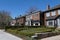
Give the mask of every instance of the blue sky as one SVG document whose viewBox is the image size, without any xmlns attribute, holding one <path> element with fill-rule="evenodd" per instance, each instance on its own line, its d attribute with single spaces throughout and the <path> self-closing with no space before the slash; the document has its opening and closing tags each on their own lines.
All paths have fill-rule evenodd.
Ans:
<svg viewBox="0 0 60 40">
<path fill-rule="evenodd" d="M 47 8 L 48 3 L 51 7 L 55 7 L 53 6 L 58 5 L 60 4 L 60 0 L 0 0 L 0 10 L 4 10 L 12 13 L 11 14 L 11 15 L 13 18 L 20 15 L 20 14 L 23 15 L 25 14 L 28 9 L 29 8 L 33 6 L 34 6 L 40 10 L 46 10 Z"/>
</svg>

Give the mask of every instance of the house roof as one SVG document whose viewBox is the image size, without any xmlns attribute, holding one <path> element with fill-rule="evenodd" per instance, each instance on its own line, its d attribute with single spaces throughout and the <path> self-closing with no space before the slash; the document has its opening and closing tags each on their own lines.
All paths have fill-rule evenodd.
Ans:
<svg viewBox="0 0 60 40">
<path fill-rule="evenodd" d="M 60 17 L 60 15 L 57 16 L 47 17 L 46 20 L 55 20 Z"/>
<path fill-rule="evenodd" d="M 48 10 L 42 11 L 45 12 L 53 11 L 59 9 L 60 9 L 60 4 L 58 5 L 57 5 L 52 8 L 51 8 Z"/>
<path fill-rule="evenodd" d="M 43 11 L 46 12 L 53 11 L 59 9 L 60 9 L 60 5 L 57 5 L 55 6 L 49 10 Z M 60 16 L 49 16 L 51 17 L 47 17 L 46 20 L 53 20 L 59 17 Z"/>
<path fill-rule="evenodd" d="M 53 20 L 57 17 L 55 16 L 50 16 L 52 17 L 47 17 L 46 20 Z"/>
<path fill-rule="evenodd" d="M 32 22 L 40 22 L 40 20 L 32 20 Z"/>
<path fill-rule="evenodd" d="M 55 6 L 54 5 L 53 9 L 58 8 L 60 8 L 60 4 Z"/>
<path fill-rule="evenodd" d="M 20 16 L 22 17 L 18 17 L 15 19 L 25 18 L 25 16 Z"/>
<path fill-rule="evenodd" d="M 40 11 L 34 11 L 36 12 L 28 13 L 26 16 L 37 13 L 38 12 L 42 12 Z"/>
<path fill-rule="evenodd" d="M 59 18 L 60 16 L 59 14 L 55 19 Z"/>
</svg>

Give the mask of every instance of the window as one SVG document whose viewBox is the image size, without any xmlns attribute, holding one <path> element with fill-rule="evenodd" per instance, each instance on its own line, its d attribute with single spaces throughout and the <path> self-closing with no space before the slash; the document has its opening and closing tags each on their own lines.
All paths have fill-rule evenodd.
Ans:
<svg viewBox="0 0 60 40">
<path fill-rule="evenodd" d="M 60 14 L 60 10 L 58 10 L 58 14 Z"/>
<path fill-rule="evenodd" d="M 27 15 L 29 16 L 25 16 L 28 18 L 30 18 L 30 15 Z"/>
<path fill-rule="evenodd" d="M 58 23 L 60 26 L 60 19 L 59 17 Z"/>
<path fill-rule="evenodd" d="M 50 20 L 49 25 L 53 25 L 53 22 L 51 21 Z"/>
<path fill-rule="evenodd" d="M 49 17 L 50 16 L 50 12 L 48 13 L 46 13 L 46 17 Z"/>
<path fill-rule="evenodd" d="M 59 18 L 59 22 L 60 24 L 60 20 Z"/>
<path fill-rule="evenodd" d="M 34 16 L 38 16 L 38 14 L 34 14 Z"/>
<path fill-rule="evenodd" d="M 54 11 L 51 12 L 53 17 L 54 16 L 56 15 L 56 12 Z"/>
<path fill-rule="evenodd" d="M 32 17 L 33 16 L 30 15 L 26 16 L 26 20 L 30 20 Z"/>
<path fill-rule="evenodd" d="M 36 26 L 38 26 L 38 23 L 35 23 Z"/>
<path fill-rule="evenodd" d="M 47 26 L 54 26 L 54 20 L 49 20 L 51 21 L 45 21 L 47 22 Z"/>
</svg>

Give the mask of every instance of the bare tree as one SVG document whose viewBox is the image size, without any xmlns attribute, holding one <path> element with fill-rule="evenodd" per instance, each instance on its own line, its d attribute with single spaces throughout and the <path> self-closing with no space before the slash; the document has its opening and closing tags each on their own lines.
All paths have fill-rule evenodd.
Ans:
<svg viewBox="0 0 60 40">
<path fill-rule="evenodd" d="M 30 7 L 27 12 L 27 14 L 30 14 L 38 10 L 36 7 Z"/>
<path fill-rule="evenodd" d="M 0 26 L 3 26 L 8 25 L 8 24 L 12 18 L 10 15 L 10 13 L 5 11 L 0 11 Z"/>
</svg>

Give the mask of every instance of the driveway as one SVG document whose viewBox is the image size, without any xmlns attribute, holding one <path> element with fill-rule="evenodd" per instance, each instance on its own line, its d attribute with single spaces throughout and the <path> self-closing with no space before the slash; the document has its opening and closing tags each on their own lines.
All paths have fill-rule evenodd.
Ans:
<svg viewBox="0 0 60 40">
<path fill-rule="evenodd" d="M 58 36 L 54 36 L 41 39 L 42 40 L 60 40 L 60 35 L 56 35 Z"/>
<path fill-rule="evenodd" d="M 7 33 L 2 30 L 0 30 L 0 40 L 22 40 L 22 39 L 11 34 Z"/>
</svg>

